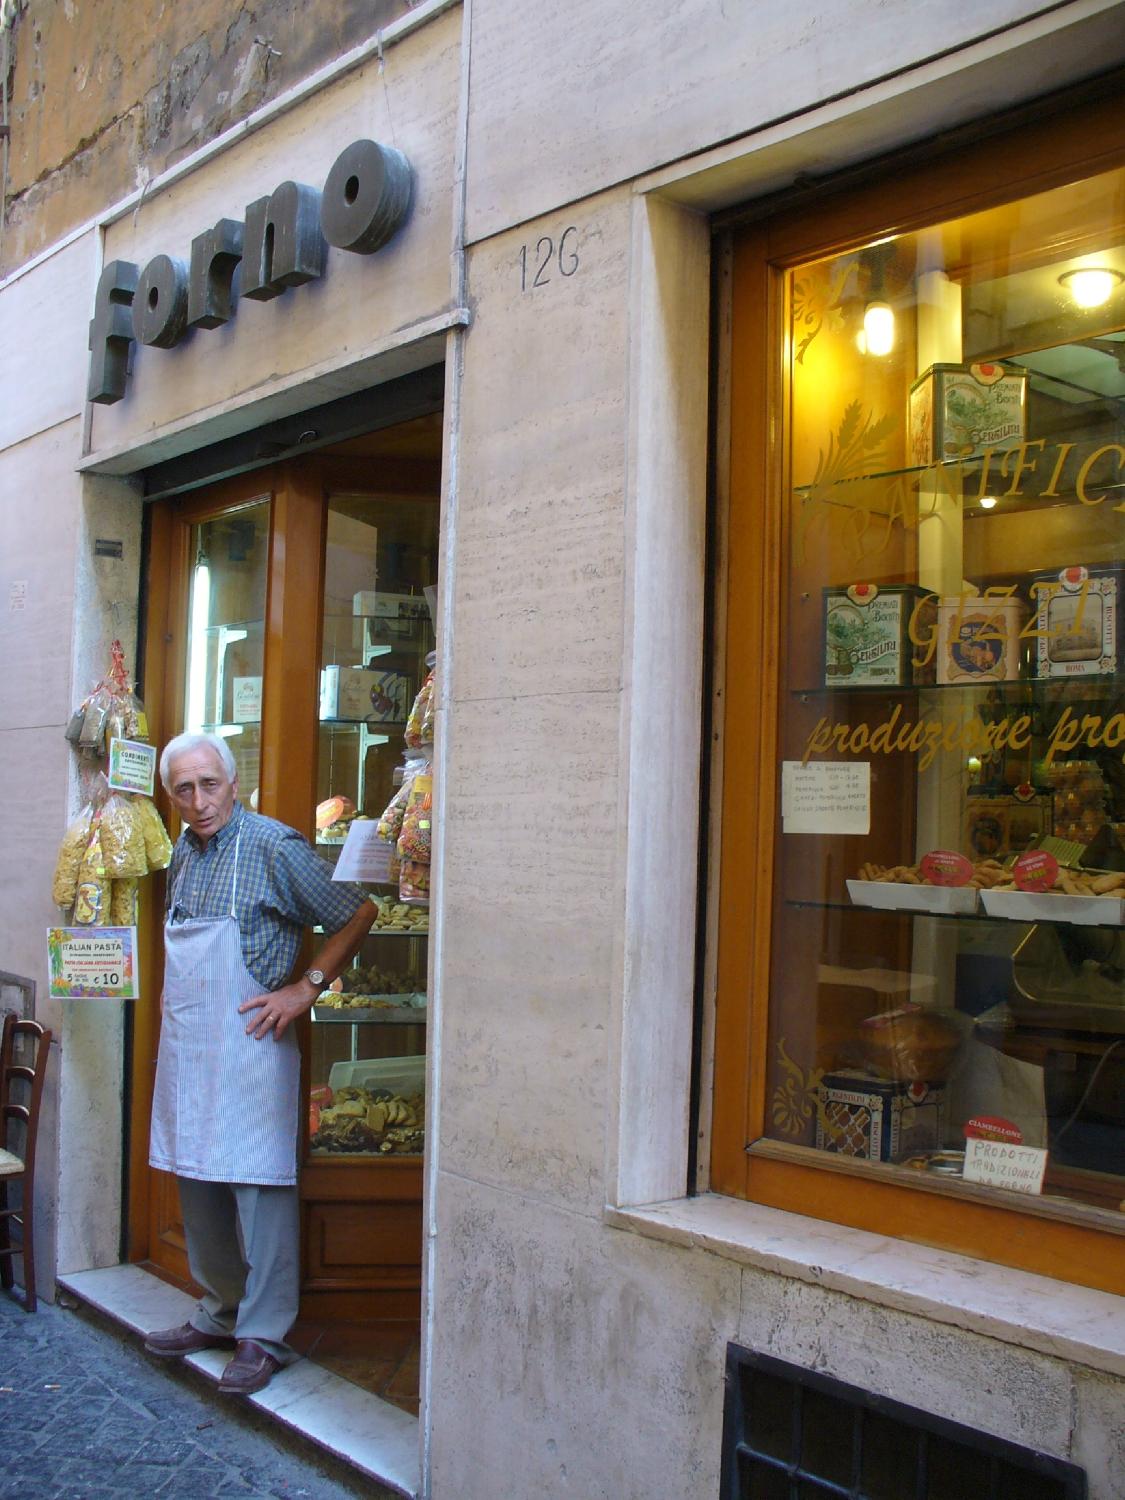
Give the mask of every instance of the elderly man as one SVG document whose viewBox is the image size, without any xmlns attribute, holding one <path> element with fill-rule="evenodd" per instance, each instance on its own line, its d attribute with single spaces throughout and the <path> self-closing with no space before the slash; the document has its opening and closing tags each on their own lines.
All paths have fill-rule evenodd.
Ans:
<svg viewBox="0 0 1125 1500">
<path fill-rule="evenodd" d="M 171 1358 L 214 1346 L 235 1348 L 220 1381 L 220 1391 L 245 1395 L 263 1388 L 279 1368 L 297 1357 L 284 1340 L 299 1310 L 299 1249 L 296 1144 L 298 1119 L 299 1055 L 293 1023 L 355 955 L 377 912 L 360 887 L 331 881 L 332 869 L 295 830 L 240 806 L 235 763 L 226 742 L 212 735 L 188 734 L 173 739 L 161 754 L 160 776 L 185 826 L 168 868 L 162 1025 L 152 1112 L 150 1164 L 177 1177 L 191 1273 L 205 1292 L 187 1325 L 147 1335 L 146 1349 Z M 306 926 L 319 925 L 328 934 L 310 968 L 289 983 Z"/>
</svg>

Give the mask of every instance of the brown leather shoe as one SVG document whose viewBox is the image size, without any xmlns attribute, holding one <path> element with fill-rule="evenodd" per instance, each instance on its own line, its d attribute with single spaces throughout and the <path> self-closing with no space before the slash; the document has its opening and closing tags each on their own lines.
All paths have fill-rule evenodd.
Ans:
<svg viewBox="0 0 1125 1500">
<path fill-rule="evenodd" d="M 221 1377 L 218 1388 L 221 1393 L 248 1395 L 261 1390 L 267 1386 L 275 1373 L 281 1368 L 281 1362 L 253 1340 L 239 1340 L 233 1357 L 226 1367 Z"/>
<path fill-rule="evenodd" d="M 149 1352 L 162 1357 L 179 1357 L 209 1348 L 234 1346 L 233 1337 L 205 1333 L 188 1323 L 175 1328 L 145 1334 L 144 1346 Z"/>
</svg>

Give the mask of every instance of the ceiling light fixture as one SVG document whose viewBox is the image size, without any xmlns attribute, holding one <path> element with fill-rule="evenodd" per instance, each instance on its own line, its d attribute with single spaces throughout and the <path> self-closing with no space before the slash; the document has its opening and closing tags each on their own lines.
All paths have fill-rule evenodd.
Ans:
<svg viewBox="0 0 1125 1500">
<path fill-rule="evenodd" d="M 1109 267 L 1097 266 L 1093 267 L 1081 267 L 1065 272 L 1058 277 L 1059 283 L 1067 289 L 1079 307 L 1087 309 L 1103 306 L 1125 279 L 1125 273 Z"/>
<path fill-rule="evenodd" d="M 978 501 L 982 509 L 990 510 L 996 506 L 998 497 L 993 495 L 982 495 Z"/>
<path fill-rule="evenodd" d="M 890 353 L 894 345 L 895 325 L 894 312 L 890 305 L 882 300 L 873 300 L 867 304 L 864 312 L 863 327 L 867 352 L 874 355 L 883 356 Z"/>
</svg>

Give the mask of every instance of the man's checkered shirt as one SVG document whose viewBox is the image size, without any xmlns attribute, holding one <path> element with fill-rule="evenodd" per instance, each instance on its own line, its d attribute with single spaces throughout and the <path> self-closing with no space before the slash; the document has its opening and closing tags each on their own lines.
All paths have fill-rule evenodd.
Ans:
<svg viewBox="0 0 1125 1500">
<path fill-rule="evenodd" d="M 176 844 L 167 877 L 168 911 L 173 923 L 193 918 L 216 918 L 230 914 L 236 842 L 238 846 L 236 909 L 244 963 L 266 992 L 285 984 L 297 959 L 304 927 L 318 925 L 330 934 L 345 926 L 367 897 L 359 885 L 331 881 L 332 867 L 318 856 L 303 836 L 283 823 L 248 811 L 237 803 L 229 821 L 202 846 L 193 832 L 186 828 Z"/>
</svg>

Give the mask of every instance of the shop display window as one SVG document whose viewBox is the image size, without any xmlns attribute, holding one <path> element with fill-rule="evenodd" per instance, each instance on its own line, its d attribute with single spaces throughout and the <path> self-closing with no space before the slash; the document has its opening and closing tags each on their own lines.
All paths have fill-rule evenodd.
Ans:
<svg viewBox="0 0 1125 1500">
<path fill-rule="evenodd" d="M 729 840 L 752 829 L 736 808 L 754 799 L 730 780 L 741 749 L 727 738 L 723 859 L 726 947 L 720 958 L 720 1032 L 728 1004 L 745 1011 L 748 1195 L 818 1213 L 810 1167 L 835 1184 L 828 1215 L 971 1249 L 974 1237 L 912 1224 L 905 1193 L 1125 1230 L 1125 684 L 1121 614 L 1125 576 L 1125 171 L 1116 169 L 900 232 L 868 233 L 814 254 L 771 255 L 768 235 L 741 252 L 776 311 L 760 345 L 773 353 L 777 440 L 737 403 L 762 398 L 735 378 L 735 465 L 761 435 L 765 491 L 779 497 L 765 524 L 759 588 L 744 575 L 733 582 L 727 675 L 749 670 L 738 632 L 752 619 L 767 658 L 776 653 L 757 728 L 770 756 L 756 783 L 762 896 Z M 881 1182 L 901 1193 L 855 1219 L 842 1201 Z M 763 323 L 746 273 L 734 334 Z M 740 969 L 730 915 L 740 909 L 756 955 Z M 803 1173 L 801 1188 L 776 1189 L 780 1163 Z M 731 994 L 731 978 L 754 974 L 764 993 Z M 733 567 L 750 522 L 733 513 Z M 734 474 L 735 505 L 754 483 Z M 728 1107 L 720 1055 L 719 1123 Z"/>
</svg>

